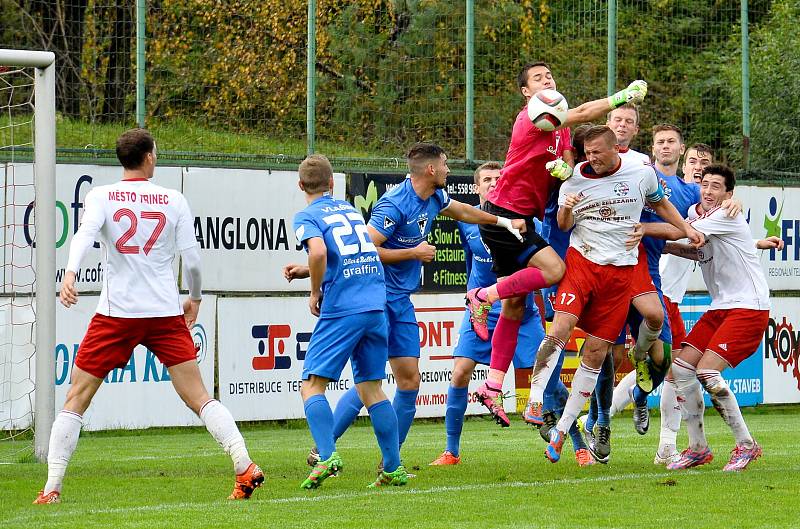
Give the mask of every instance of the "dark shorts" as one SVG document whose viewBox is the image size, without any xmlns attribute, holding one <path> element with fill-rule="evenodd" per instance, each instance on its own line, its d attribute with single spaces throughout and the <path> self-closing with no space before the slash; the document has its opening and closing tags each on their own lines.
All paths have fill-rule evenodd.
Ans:
<svg viewBox="0 0 800 529">
<path fill-rule="evenodd" d="M 521 242 L 505 228 L 494 225 L 479 225 L 481 238 L 489 250 L 493 260 L 492 271 L 499 277 L 506 277 L 526 267 L 528 262 L 533 255 L 549 245 L 536 231 L 532 217 L 522 215 L 513 211 L 497 206 L 487 200 L 481 208 L 488 213 L 512 219 L 524 219 L 526 223 L 526 231 Z"/>
</svg>

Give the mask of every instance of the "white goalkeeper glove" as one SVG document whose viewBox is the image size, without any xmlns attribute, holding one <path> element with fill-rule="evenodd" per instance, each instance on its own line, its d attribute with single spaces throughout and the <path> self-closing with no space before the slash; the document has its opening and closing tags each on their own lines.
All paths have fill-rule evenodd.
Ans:
<svg viewBox="0 0 800 529">
<path fill-rule="evenodd" d="M 647 83 L 642 80 L 636 80 L 628 85 L 628 87 L 608 97 L 609 106 L 613 109 L 621 106 L 627 103 L 635 103 L 637 104 L 642 102 L 647 93 Z"/>
<path fill-rule="evenodd" d="M 523 242 L 523 237 L 518 229 L 513 226 L 510 219 L 504 217 L 498 216 L 497 218 L 496 225 L 500 226 L 506 229 L 511 233 L 521 242 Z"/>
<path fill-rule="evenodd" d="M 567 179 L 571 176 L 573 171 L 572 167 L 559 157 L 555 160 L 546 163 L 545 167 L 552 176 L 562 181 Z"/>
</svg>

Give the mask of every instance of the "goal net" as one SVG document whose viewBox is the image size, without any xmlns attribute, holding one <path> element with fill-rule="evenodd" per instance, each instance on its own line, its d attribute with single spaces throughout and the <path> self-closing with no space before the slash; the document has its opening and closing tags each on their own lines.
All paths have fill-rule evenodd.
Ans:
<svg viewBox="0 0 800 529">
<path fill-rule="evenodd" d="M 14 462 L 30 455 L 32 444 L 37 459 L 46 460 L 48 439 L 54 415 L 55 277 L 55 86 L 54 57 L 53 53 L 0 49 L 0 175 L 3 179 L 3 188 L 0 239 L 3 254 L 2 287 L 0 294 L 0 463 Z"/>
</svg>

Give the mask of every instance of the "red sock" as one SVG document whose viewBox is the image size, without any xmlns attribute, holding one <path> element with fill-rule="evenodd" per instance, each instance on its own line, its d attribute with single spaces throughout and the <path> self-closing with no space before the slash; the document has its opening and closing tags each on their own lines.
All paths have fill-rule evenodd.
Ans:
<svg viewBox="0 0 800 529">
<path fill-rule="evenodd" d="M 497 283 L 497 292 L 500 299 L 504 299 L 526 295 L 535 290 L 548 286 L 547 282 L 538 268 L 528 267 L 516 272 L 502 281 Z"/>
<path fill-rule="evenodd" d="M 492 350 L 490 364 L 490 368 L 499 370 L 504 372 L 508 371 L 516 349 L 521 321 L 507 318 L 501 315 L 493 332 L 492 341 Z"/>
</svg>

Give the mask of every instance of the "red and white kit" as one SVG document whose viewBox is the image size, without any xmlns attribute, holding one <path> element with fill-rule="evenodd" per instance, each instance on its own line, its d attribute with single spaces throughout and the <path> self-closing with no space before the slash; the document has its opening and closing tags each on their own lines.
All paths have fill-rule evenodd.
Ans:
<svg viewBox="0 0 800 529">
<path fill-rule="evenodd" d="M 487 200 L 495 205 L 515 212 L 524 216 L 542 219 L 549 196 L 558 182 L 545 167 L 546 163 L 562 156 L 565 150 L 572 150 L 570 130 L 566 128 L 550 132 L 543 131 L 533 126 L 525 107 L 520 112 L 515 121 L 504 166 L 496 186 L 487 196 Z"/>
<path fill-rule="evenodd" d="M 195 358 L 193 342 L 183 319 L 183 311 L 173 269 L 175 254 L 198 246 L 193 229 L 193 219 L 186 200 L 180 192 L 137 179 L 120 181 L 112 185 L 95 187 L 87 195 L 81 225 L 72 242 L 67 270 L 76 271 L 84 254 L 96 239 L 100 242 L 105 268 L 103 283 L 97 310 L 79 350 L 76 366 L 102 379 L 111 369 L 126 364 L 134 347 L 138 344 L 147 345 L 167 367 Z"/>
<path fill-rule="evenodd" d="M 558 205 L 564 205 L 568 192 L 582 197 L 573 210 L 575 220 L 566 261 L 566 273 L 560 284 L 554 305 L 556 311 L 569 313 L 579 318 L 579 326 L 588 333 L 603 340 L 614 342 L 625 322 L 630 300 L 632 275 L 639 256 L 639 249 L 625 250 L 625 243 L 637 222 L 647 201 L 658 201 L 662 197 L 653 167 L 628 156 L 621 159 L 619 167 L 606 176 L 597 176 L 586 161 L 576 166 L 572 177 L 561 186 Z"/>
<path fill-rule="evenodd" d="M 768 321 L 770 308 L 769 291 L 753 241 L 749 227 L 742 213 L 731 219 L 720 206 L 703 214 L 699 204 L 690 209 L 688 219 L 691 225 L 706 236 L 706 244 L 698 250 L 698 261 L 712 301 L 710 310 L 703 315 L 686 337 L 685 342 L 701 352 L 708 349 L 714 352 L 734 367 L 755 352 L 761 340 Z"/>
</svg>

